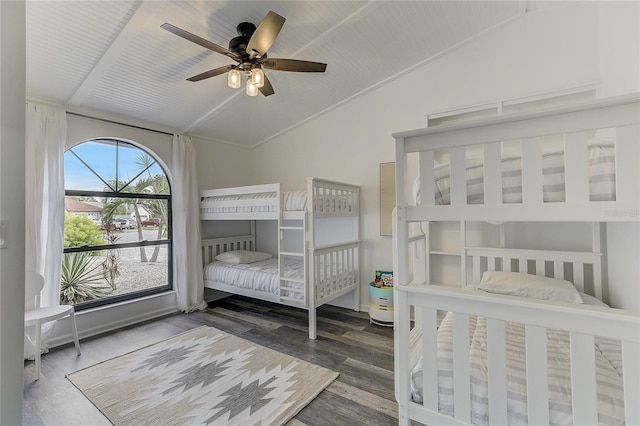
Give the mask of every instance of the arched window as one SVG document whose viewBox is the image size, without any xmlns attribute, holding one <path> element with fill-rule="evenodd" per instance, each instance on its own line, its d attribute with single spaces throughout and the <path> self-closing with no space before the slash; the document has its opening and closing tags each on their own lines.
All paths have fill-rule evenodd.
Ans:
<svg viewBox="0 0 640 426">
<path fill-rule="evenodd" d="M 171 193 L 166 173 L 152 154 L 130 142 L 116 139 L 94 139 L 79 144 L 66 151 L 64 160 L 65 172 L 65 221 L 64 250 L 61 281 L 61 303 L 72 303 L 79 310 L 172 290 Z"/>
</svg>

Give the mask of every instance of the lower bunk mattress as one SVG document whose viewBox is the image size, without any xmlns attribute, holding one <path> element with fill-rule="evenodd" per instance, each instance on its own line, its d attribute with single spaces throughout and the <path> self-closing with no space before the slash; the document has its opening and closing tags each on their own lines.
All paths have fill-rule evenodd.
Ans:
<svg viewBox="0 0 640 426">
<path fill-rule="evenodd" d="M 305 290 L 304 282 L 284 280 L 281 284 L 277 257 L 246 264 L 233 264 L 215 260 L 204 267 L 204 280 L 222 283 L 230 286 L 262 292 L 300 300 L 304 300 Z M 325 297 L 352 284 L 356 276 L 356 272 L 335 264 L 324 266 L 324 262 L 320 262 L 316 269 L 320 272 L 316 277 L 316 294 L 317 298 Z M 304 260 L 300 258 L 284 258 L 284 277 L 294 277 L 301 280 L 304 278 Z"/>
<path fill-rule="evenodd" d="M 273 294 L 278 294 L 280 287 L 278 259 L 273 258 L 246 264 L 233 264 L 220 261 L 214 261 L 205 266 L 204 271 L 204 279 L 207 281 L 212 281 L 226 284 L 230 286 Z M 304 261 L 301 259 L 285 259 L 284 266 L 285 276 L 304 278 Z M 281 296 L 289 297 L 301 300 L 304 298 L 304 292 L 298 291 L 292 291 L 283 289 Z M 295 289 L 304 290 L 304 284 L 299 282 L 290 281 L 286 281 L 286 287 Z"/>
<path fill-rule="evenodd" d="M 595 338 L 595 345 L 599 424 L 620 425 L 624 424 L 624 405 L 621 346 L 619 342 L 604 338 Z M 570 357 L 569 334 L 564 331 L 547 329 L 549 409 L 549 420 L 552 425 L 573 425 L 571 400 Z M 523 324 L 509 322 L 505 323 L 508 385 L 508 414 L 509 424 L 527 424 L 527 408 L 525 334 Z M 487 356 L 487 319 L 470 315 L 469 324 L 471 382 L 471 420 L 473 424 L 484 425 L 489 423 L 488 413 Z M 444 318 L 438 330 L 438 383 L 439 395 L 438 408 L 440 412 L 454 416 L 453 345 L 453 315 L 449 312 Z M 422 361 L 420 357 L 411 374 L 411 397 L 414 402 L 422 403 Z M 581 294 L 585 303 L 600 305 L 605 304 L 590 296 Z"/>
</svg>

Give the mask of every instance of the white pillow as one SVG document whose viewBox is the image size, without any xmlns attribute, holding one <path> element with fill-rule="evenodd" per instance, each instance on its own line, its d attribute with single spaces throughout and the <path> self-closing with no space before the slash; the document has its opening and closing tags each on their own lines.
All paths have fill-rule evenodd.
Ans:
<svg viewBox="0 0 640 426">
<path fill-rule="evenodd" d="M 216 256 L 215 255 L 215 259 L 226 263 L 237 264 L 246 264 L 268 259 L 272 257 L 272 255 L 268 253 L 261 252 L 255 251 L 248 251 L 236 250 L 222 253 Z"/>
<path fill-rule="evenodd" d="M 492 271 L 486 271 L 483 275 L 482 279 L 477 288 L 488 292 L 546 300 L 552 300 L 573 303 L 583 303 L 583 301 L 574 285 L 569 281 L 527 274 L 512 272 Z"/>
</svg>

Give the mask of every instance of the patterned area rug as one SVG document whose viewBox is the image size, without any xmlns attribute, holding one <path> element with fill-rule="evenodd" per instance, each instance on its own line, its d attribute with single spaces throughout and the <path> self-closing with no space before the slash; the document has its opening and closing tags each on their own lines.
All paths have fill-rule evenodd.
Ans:
<svg viewBox="0 0 640 426">
<path fill-rule="evenodd" d="M 115 425 L 182 425 L 186 424 L 227 425 L 283 424 L 310 402 L 337 377 L 338 373 L 277 352 L 210 327 L 204 326 L 155 344 L 68 375 L 68 379 Z"/>
</svg>

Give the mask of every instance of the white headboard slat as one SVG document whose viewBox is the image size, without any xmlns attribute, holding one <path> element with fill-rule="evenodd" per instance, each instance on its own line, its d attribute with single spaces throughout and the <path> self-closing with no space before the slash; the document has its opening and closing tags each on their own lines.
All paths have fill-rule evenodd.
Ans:
<svg viewBox="0 0 640 426">
<path fill-rule="evenodd" d="M 479 282 L 485 270 L 494 271 L 494 270 L 511 271 L 512 260 L 517 260 L 519 272 L 524 273 L 529 273 L 542 276 L 548 276 L 551 272 L 555 278 L 572 281 L 579 291 L 585 292 L 585 283 L 586 277 L 585 268 L 591 266 L 593 270 L 588 277 L 593 280 L 593 296 L 597 297 L 602 294 L 602 281 L 600 276 L 602 257 L 601 253 L 591 252 L 579 252 L 534 250 L 478 247 L 465 247 L 466 256 L 471 257 L 473 268 L 472 281 L 465 284 L 475 284 Z M 548 262 L 553 263 L 553 271 L 548 273 L 546 267 Z M 535 270 L 529 271 L 528 265 L 530 261 L 535 263 Z M 565 264 L 572 273 L 573 277 L 565 275 Z M 483 259 L 487 259 L 486 270 L 482 265 Z M 501 259 L 502 266 L 496 265 L 496 259 Z"/>
</svg>

